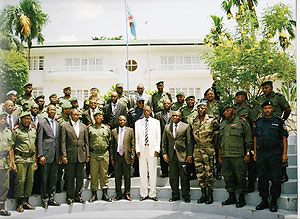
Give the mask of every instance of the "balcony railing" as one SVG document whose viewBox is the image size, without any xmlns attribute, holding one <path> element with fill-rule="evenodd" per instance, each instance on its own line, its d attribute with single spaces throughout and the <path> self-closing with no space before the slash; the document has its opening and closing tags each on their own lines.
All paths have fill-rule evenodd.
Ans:
<svg viewBox="0 0 300 219">
<path fill-rule="evenodd" d="M 154 65 L 151 69 L 151 70 L 156 71 L 172 71 L 176 70 L 180 71 L 185 70 L 191 70 L 208 69 L 208 66 L 203 63 L 199 63 L 201 64 L 162 64 Z"/>
<path fill-rule="evenodd" d="M 58 66 L 46 67 L 45 70 L 46 73 L 66 72 L 92 72 L 100 72 L 98 71 L 105 72 L 114 72 L 115 70 L 114 68 L 110 68 L 107 66 L 101 65 L 97 66 L 93 66 L 84 65 L 80 66 Z"/>
</svg>

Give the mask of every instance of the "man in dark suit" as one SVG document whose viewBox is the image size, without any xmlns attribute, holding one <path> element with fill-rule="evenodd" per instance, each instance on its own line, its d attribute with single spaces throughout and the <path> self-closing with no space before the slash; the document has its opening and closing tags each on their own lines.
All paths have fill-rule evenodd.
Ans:
<svg viewBox="0 0 300 219">
<path fill-rule="evenodd" d="M 172 105 L 172 103 L 169 99 L 165 99 L 163 103 L 163 105 L 164 109 L 161 111 L 155 114 L 155 118 L 158 120 L 159 120 L 161 128 L 161 135 L 163 135 L 163 133 L 165 126 L 171 122 L 172 114 L 173 111 L 170 109 Z M 168 163 L 165 162 L 163 158 L 162 153 L 160 153 L 160 162 L 162 174 L 159 176 L 163 178 L 168 177 Z"/>
<path fill-rule="evenodd" d="M 72 205 L 75 197 L 75 202 L 85 203 L 81 196 L 83 188 L 84 163 L 89 161 L 89 147 L 88 134 L 87 127 L 79 121 L 80 114 L 77 109 L 72 109 L 71 114 L 71 121 L 62 124 L 61 129 L 61 147 L 62 161 L 66 166 L 66 181 L 67 203 L 68 205 Z M 76 188 L 74 182 L 76 179 Z"/>
<path fill-rule="evenodd" d="M 48 208 L 48 204 L 55 206 L 60 206 L 60 203 L 56 202 L 54 199 L 55 190 L 56 186 L 57 176 L 59 157 L 60 147 L 60 125 L 55 119 L 56 110 L 56 106 L 50 104 L 47 108 L 47 113 L 48 117 L 41 121 L 38 126 L 37 139 L 37 155 L 39 164 L 41 181 L 41 190 L 42 208 Z"/>
<path fill-rule="evenodd" d="M 112 163 L 115 167 L 115 185 L 116 185 L 115 189 L 117 195 L 114 200 L 117 201 L 124 197 L 126 200 L 131 201 L 132 199 L 130 196 L 130 176 L 131 166 L 134 162 L 135 153 L 134 134 L 133 129 L 125 126 L 127 121 L 125 116 L 119 116 L 119 127 L 112 130 L 112 135 L 111 156 Z M 121 187 L 122 183 L 122 175 L 124 176 L 125 188 L 124 194 L 122 195 Z"/>
<path fill-rule="evenodd" d="M 169 163 L 169 178 L 172 191 L 172 198 L 168 201 L 172 202 L 180 199 L 179 186 L 179 178 L 180 176 L 181 184 L 182 196 L 187 204 L 190 202 L 190 186 L 189 177 L 187 173 L 187 163 L 192 164 L 192 155 L 193 151 L 191 135 L 191 130 L 189 125 L 180 121 L 181 119 L 181 113 L 178 111 L 174 111 L 172 114 L 172 122 L 166 126 L 164 130 L 162 143 L 163 157 L 166 162 Z"/>
<path fill-rule="evenodd" d="M 82 121 L 86 126 L 95 124 L 94 114 L 96 113 L 97 109 L 97 103 L 96 99 L 92 99 L 94 98 L 90 99 L 89 104 L 89 109 L 83 112 L 82 115 Z"/>
<path fill-rule="evenodd" d="M 105 105 L 103 109 L 104 119 L 103 123 L 109 125 L 110 129 L 112 130 L 118 126 L 118 120 L 119 116 L 123 115 L 124 116 L 127 118 L 127 110 L 126 106 L 118 102 L 118 93 L 114 92 L 111 93 L 111 98 L 108 104 Z M 110 177 L 114 177 L 114 169 L 110 159 L 109 165 L 109 169 L 108 174 L 109 172 Z M 110 157 L 111 159 L 111 154 Z"/>
</svg>

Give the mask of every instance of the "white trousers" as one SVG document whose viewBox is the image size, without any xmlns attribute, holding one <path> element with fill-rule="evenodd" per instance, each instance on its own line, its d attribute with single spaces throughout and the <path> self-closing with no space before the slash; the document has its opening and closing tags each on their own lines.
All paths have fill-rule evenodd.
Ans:
<svg viewBox="0 0 300 219">
<path fill-rule="evenodd" d="M 143 197 L 148 197 L 146 196 L 152 197 L 156 197 L 156 193 L 157 173 L 157 157 L 151 156 L 150 156 L 149 152 L 149 148 L 150 147 L 146 146 L 143 153 L 140 154 L 139 162 L 140 182 L 140 196 Z M 148 187 L 150 183 L 150 190 L 148 194 Z M 149 181 L 148 178 L 148 171 L 149 173 Z"/>
</svg>

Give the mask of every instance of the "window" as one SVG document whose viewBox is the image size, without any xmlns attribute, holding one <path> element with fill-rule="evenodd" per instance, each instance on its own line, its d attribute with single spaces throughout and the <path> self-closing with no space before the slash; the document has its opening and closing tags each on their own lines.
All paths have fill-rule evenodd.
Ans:
<svg viewBox="0 0 300 219">
<path fill-rule="evenodd" d="M 136 61 L 134 60 L 128 60 L 128 62 L 126 62 L 125 68 L 126 68 L 130 71 L 135 71 L 136 70 L 138 66 Z"/>
<path fill-rule="evenodd" d="M 65 62 L 66 64 L 67 69 L 73 71 L 99 71 L 103 70 L 102 61 L 100 58 L 66 58 Z"/>
<path fill-rule="evenodd" d="M 30 57 L 29 69 L 32 70 L 37 70 L 41 71 L 44 70 L 44 56 L 34 56 Z"/>
<path fill-rule="evenodd" d="M 196 56 L 177 56 L 173 57 L 161 57 L 161 69 L 164 70 L 175 70 L 192 69 L 199 69 L 200 67 L 200 57 Z"/>
<path fill-rule="evenodd" d="M 41 87 L 34 87 L 32 93 L 34 97 L 41 95 L 43 95 L 43 88 Z"/>
<path fill-rule="evenodd" d="M 201 89 L 199 88 L 170 88 L 169 90 L 173 100 L 174 101 L 176 102 L 176 93 L 179 92 L 184 92 L 185 96 L 186 97 L 192 95 L 194 95 L 196 99 L 197 101 L 197 99 L 201 99 Z"/>
<path fill-rule="evenodd" d="M 71 97 L 77 97 L 79 105 L 82 107 L 83 105 L 84 100 L 88 98 L 89 96 L 89 90 L 72 90 L 71 93 Z"/>
</svg>

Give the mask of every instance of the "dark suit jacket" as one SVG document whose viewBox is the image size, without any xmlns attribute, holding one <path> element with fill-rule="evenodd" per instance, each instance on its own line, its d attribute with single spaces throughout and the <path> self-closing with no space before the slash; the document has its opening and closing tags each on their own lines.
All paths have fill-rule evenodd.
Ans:
<svg viewBox="0 0 300 219">
<path fill-rule="evenodd" d="M 125 127 L 123 141 L 123 148 L 125 159 L 127 164 L 130 164 L 130 159 L 134 160 L 135 156 L 135 144 L 134 133 L 133 129 L 129 127 Z M 119 129 L 118 127 L 112 130 L 112 134 L 111 159 L 116 160 L 118 144 L 118 139 Z"/>
<path fill-rule="evenodd" d="M 164 129 L 166 125 L 171 123 L 172 114 L 173 110 L 170 110 L 169 112 L 169 116 L 168 118 L 167 111 L 165 110 L 163 110 L 155 114 L 155 118 L 158 120 L 159 120 L 161 128 L 161 133 L 163 134 Z"/>
<path fill-rule="evenodd" d="M 124 115 L 127 119 L 127 111 L 126 106 L 120 103 L 117 103 L 117 106 L 115 111 L 115 115 L 113 115 L 111 103 L 110 104 L 106 104 L 103 109 L 104 117 L 104 124 L 108 124 L 110 126 L 111 130 L 117 127 L 118 127 L 118 122 L 119 116 Z"/>
<path fill-rule="evenodd" d="M 90 115 L 90 110 L 87 110 L 83 112 L 82 115 L 82 123 L 86 125 L 87 126 L 94 123 L 92 123 L 91 113 Z"/>
<path fill-rule="evenodd" d="M 15 126 L 19 124 L 19 117 L 18 117 L 14 115 L 12 115 L 12 118 L 13 122 L 12 127 L 9 127 L 9 124 L 7 120 L 7 124 L 9 129 L 13 129 Z"/>
<path fill-rule="evenodd" d="M 59 123 L 56 121 L 54 121 L 55 129 L 55 137 L 52 130 L 51 125 L 48 120 L 46 118 L 39 122 L 37 133 L 37 157 L 39 157 L 43 155 L 46 159 L 46 163 L 49 163 L 58 162 L 60 153 L 60 135 L 61 129 Z"/>
<path fill-rule="evenodd" d="M 79 122 L 79 136 L 77 139 L 76 133 L 71 122 L 70 120 L 70 122 L 66 122 L 61 125 L 61 150 L 62 157 L 67 156 L 68 162 L 74 163 L 79 162 L 85 162 L 86 160 L 86 156 L 89 156 L 89 146 L 88 135 L 88 131 L 85 125 L 84 124 Z"/>
<path fill-rule="evenodd" d="M 170 161 L 171 159 L 172 161 L 174 154 L 174 145 L 177 157 L 180 163 L 181 162 L 185 162 L 187 156 L 192 156 L 193 152 L 193 148 L 191 136 L 191 130 L 189 125 L 185 123 L 181 122 L 176 132 L 176 136 L 174 139 L 173 132 L 173 122 L 172 122 L 166 126 L 163 133 L 162 147 L 163 155 L 168 155 Z"/>
</svg>

